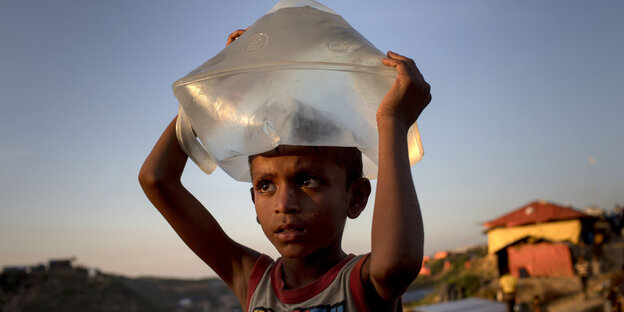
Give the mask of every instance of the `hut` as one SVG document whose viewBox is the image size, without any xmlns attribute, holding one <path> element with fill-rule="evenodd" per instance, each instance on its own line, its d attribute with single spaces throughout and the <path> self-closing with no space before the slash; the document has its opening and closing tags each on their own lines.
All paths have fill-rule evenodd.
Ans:
<svg viewBox="0 0 624 312">
<path fill-rule="evenodd" d="M 496 219 L 488 221 L 483 224 L 488 237 L 488 254 L 497 254 L 499 274 L 508 269 L 511 274 L 517 277 L 536 276 L 574 276 L 573 264 L 570 246 L 578 245 L 582 241 L 582 237 L 591 226 L 591 216 L 571 208 L 544 201 L 536 201 L 525 205 Z"/>
<path fill-rule="evenodd" d="M 49 269 L 52 270 L 68 270 L 73 268 L 73 267 L 72 263 L 76 260 L 75 256 L 70 258 L 60 259 L 50 259 L 49 262 Z"/>
</svg>

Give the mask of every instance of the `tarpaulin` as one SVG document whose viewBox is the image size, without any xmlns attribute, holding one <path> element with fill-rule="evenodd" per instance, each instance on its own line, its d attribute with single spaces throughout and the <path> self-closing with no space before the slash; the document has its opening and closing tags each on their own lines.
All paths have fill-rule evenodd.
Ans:
<svg viewBox="0 0 624 312">
<path fill-rule="evenodd" d="M 578 244 L 581 231 L 581 221 L 577 219 L 575 220 L 570 220 L 554 222 L 539 223 L 535 224 L 506 228 L 497 228 L 493 229 L 488 232 L 488 252 L 492 254 L 505 247 L 523 238 L 528 237 L 538 238 L 554 242 L 561 242 L 568 241 L 575 244 Z"/>
<path fill-rule="evenodd" d="M 547 276 L 552 277 L 560 277 L 573 276 L 574 274 L 570 252 L 567 245 L 559 243 L 555 244 L 549 243 L 540 243 L 536 244 L 526 244 L 514 246 L 507 248 L 510 273 L 519 278 L 519 269 L 524 268 L 531 277 Z"/>
</svg>

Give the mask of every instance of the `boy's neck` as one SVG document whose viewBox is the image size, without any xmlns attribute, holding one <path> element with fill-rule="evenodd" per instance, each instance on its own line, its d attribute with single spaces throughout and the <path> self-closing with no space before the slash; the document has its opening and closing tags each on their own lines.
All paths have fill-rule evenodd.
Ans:
<svg viewBox="0 0 624 312">
<path fill-rule="evenodd" d="M 285 289 L 293 289 L 301 287 L 316 281 L 347 256 L 341 249 L 336 252 L 326 253 L 328 252 L 320 252 L 310 255 L 305 258 L 288 258 L 282 257 L 282 273 Z"/>
</svg>

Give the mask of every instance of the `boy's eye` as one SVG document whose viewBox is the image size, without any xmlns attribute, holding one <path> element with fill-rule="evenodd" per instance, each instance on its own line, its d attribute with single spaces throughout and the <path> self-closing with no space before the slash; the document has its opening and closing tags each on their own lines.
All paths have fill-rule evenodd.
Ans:
<svg viewBox="0 0 624 312">
<path fill-rule="evenodd" d="M 303 176 L 301 180 L 299 184 L 300 184 L 300 187 L 309 188 L 315 188 L 320 186 L 320 182 L 318 179 L 311 177 L 307 176 Z"/>
<path fill-rule="evenodd" d="M 259 183 L 258 183 L 256 187 L 257 190 L 261 193 L 266 193 L 275 191 L 276 187 L 274 184 L 268 181 L 263 181 Z"/>
</svg>

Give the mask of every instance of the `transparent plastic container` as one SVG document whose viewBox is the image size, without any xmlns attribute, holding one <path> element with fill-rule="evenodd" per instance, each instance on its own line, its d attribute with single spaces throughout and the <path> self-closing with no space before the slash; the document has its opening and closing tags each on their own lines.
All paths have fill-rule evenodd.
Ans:
<svg viewBox="0 0 624 312">
<path fill-rule="evenodd" d="M 286 0 L 280 2 L 270 11 L 250 27 L 244 34 L 214 57 L 175 83 L 172 88 L 180 104 L 177 131 L 178 139 L 184 151 L 204 172 L 211 173 L 217 165 L 237 181 L 250 181 L 248 157 L 271 150 L 280 145 L 335 146 L 349 146 L 358 148 L 363 152 L 364 174 L 371 179 L 377 176 L 378 140 L 375 115 L 378 106 L 397 76 L 396 70 L 381 63 L 384 54 L 377 49 L 335 12 L 312 0 Z M 409 156 L 412 165 L 423 157 L 422 146 L 416 122 L 409 130 L 408 138 Z"/>
</svg>

